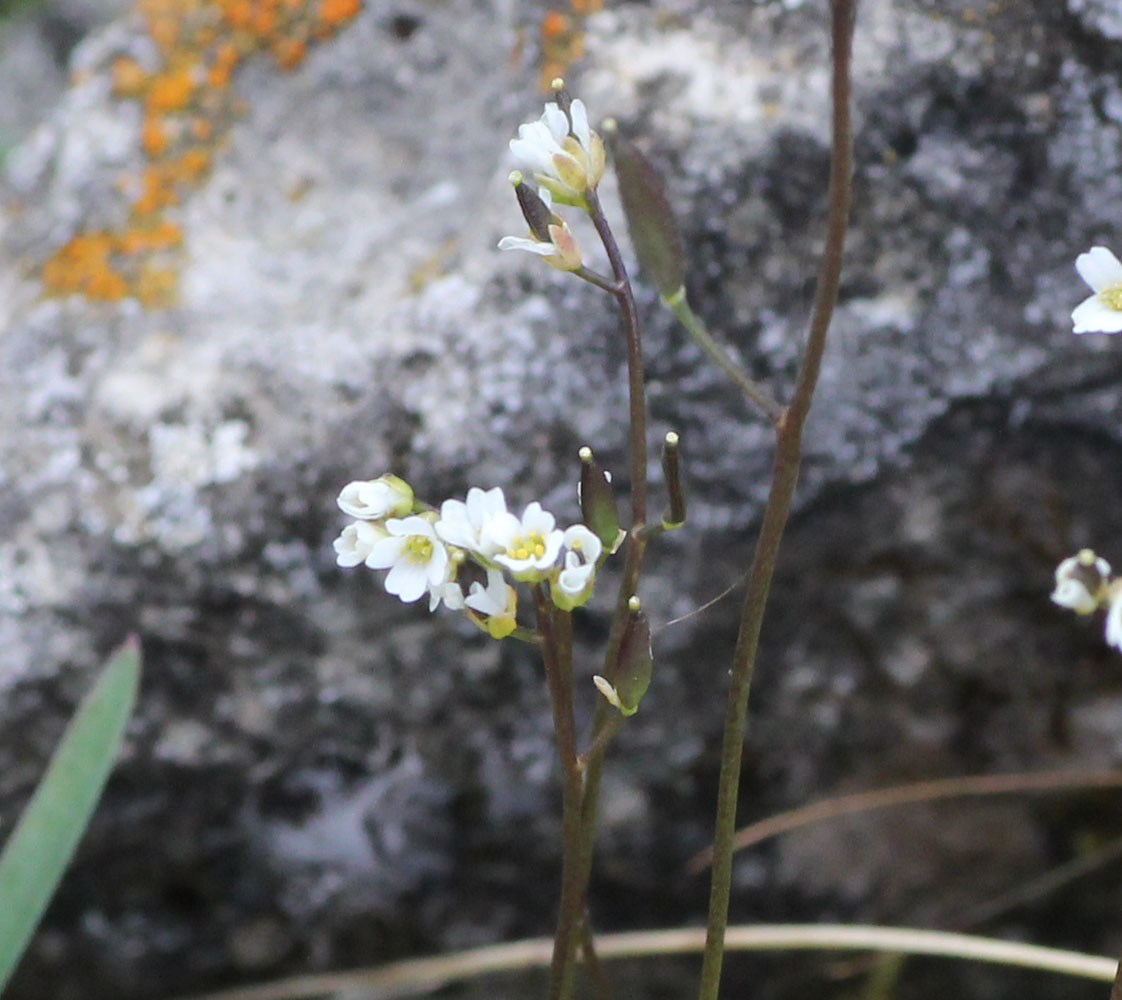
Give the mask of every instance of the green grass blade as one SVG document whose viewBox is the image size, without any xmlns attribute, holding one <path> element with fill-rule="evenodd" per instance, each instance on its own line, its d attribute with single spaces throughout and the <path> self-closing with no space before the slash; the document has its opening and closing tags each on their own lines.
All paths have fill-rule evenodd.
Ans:
<svg viewBox="0 0 1122 1000">
<path fill-rule="evenodd" d="M 135 702 L 140 672 L 139 645 L 132 638 L 107 662 L 97 682 L 81 703 L 54 752 L 44 776 L 0 855 L 0 992 L 7 984 L 82 836 L 116 758 L 121 738 Z"/>
</svg>

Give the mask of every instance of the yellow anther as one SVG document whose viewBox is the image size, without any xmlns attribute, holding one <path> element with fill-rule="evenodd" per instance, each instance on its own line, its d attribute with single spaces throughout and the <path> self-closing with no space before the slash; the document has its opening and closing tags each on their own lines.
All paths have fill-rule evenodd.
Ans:
<svg viewBox="0 0 1122 1000">
<path fill-rule="evenodd" d="M 1105 289 L 1098 294 L 1098 299 L 1107 306 L 1113 310 L 1122 311 L 1122 284 L 1118 284 Z"/>
</svg>

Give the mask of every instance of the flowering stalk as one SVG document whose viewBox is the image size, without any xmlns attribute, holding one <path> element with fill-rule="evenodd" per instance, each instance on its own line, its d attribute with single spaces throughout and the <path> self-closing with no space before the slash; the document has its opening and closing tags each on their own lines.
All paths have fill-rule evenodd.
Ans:
<svg viewBox="0 0 1122 1000">
<path fill-rule="evenodd" d="M 725 716 L 709 910 L 699 1000 L 717 1000 L 720 981 L 729 904 L 736 812 L 749 693 L 765 606 L 800 467 L 802 432 L 818 379 L 829 326 L 839 290 L 843 248 L 848 221 L 852 186 L 852 143 L 850 113 L 850 65 L 856 0 L 832 0 L 832 151 L 828 193 L 829 205 L 828 227 L 807 344 L 792 399 L 776 426 L 776 448 L 772 482 L 753 559 L 732 664 Z"/>
</svg>

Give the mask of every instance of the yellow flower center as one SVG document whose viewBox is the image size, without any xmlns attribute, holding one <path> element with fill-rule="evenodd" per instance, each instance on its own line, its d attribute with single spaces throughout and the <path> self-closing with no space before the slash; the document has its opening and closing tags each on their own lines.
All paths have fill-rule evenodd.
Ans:
<svg viewBox="0 0 1122 1000">
<path fill-rule="evenodd" d="M 537 559 L 542 557 L 546 551 L 545 540 L 539 532 L 530 532 L 524 535 L 517 536 L 513 539 L 507 551 L 508 556 L 513 559 L 520 560 Z"/>
<path fill-rule="evenodd" d="M 420 535 L 409 536 L 404 549 L 404 554 L 409 561 L 416 564 L 425 564 L 431 560 L 433 548 L 432 540 L 426 536 Z"/>
<path fill-rule="evenodd" d="M 1098 294 L 1098 300 L 1111 309 L 1118 311 L 1122 311 L 1122 284 L 1118 284 L 1105 289 Z"/>
</svg>

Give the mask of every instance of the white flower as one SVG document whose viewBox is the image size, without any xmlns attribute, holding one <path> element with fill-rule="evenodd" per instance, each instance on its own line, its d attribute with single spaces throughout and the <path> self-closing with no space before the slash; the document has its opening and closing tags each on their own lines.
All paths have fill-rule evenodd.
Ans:
<svg viewBox="0 0 1122 1000">
<path fill-rule="evenodd" d="M 462 587 L 456 582 L 459 566 L 465 557 L 463 551 L 452 547 L 449 551 L 449 557 L 442 581 L 437 584 L 430 584 L 428 588 L 429 598 L 429 611 L 434 612 L 442 602 L 451 610 L 463 610 L 465 605 Z"/>
<path fill-rule="evenodd" d="M 433 612 L 443 602 L 450 610 L 463 610 L 465 601 L 462 589 L 457 582 L 451 580 L 429 587 L 429 611 Z"/>
<path fill-rule="evenodd" d="M 508 514 L 502 489 L 498 487 L 485 491 L 477 487 L 473 487 L 468 490 L 466 502 L 452 499 L 444 501 L 441 507 L 440 517 L 435 526 L 438 536 L 448 544 L 487 557 L 493 556 L 500 550 L 494 542 L 484 543 L 481 536 L 487 523 L 497 516 Z"/>
<path fill-rule="evenodd" d="M 414 496 L 412 488 L 399 477 L 387 474 L 376 480 L 351 482 L 340 492 L 337 502 L 339 507 L 347 514 L 361 520 L 379 520 L 393 516 L 405 516 L 413 508 Z"/>
<path fill-rule="evenodd" d="M 1105 630 L 1105 637 L 1108 644 L 1122 651 L 1122 589 L 1117 589 L 1112 597 L 1106 619 Z"/>
<path fill-rule="evenodd" d="M 582 101 L 575 100 L 570 103 L 568 116 L 557 103 L 546 104 L 540 120 L 520 125 L 517 139 L 511 140 L 510 149 L 516 160 L 543 187 L 550 191 L 560 203 L 583 206 L 585 191 L 596 186 L 603 174 L 605 162 L 603 142 L 589 126 L 586 109 Z"/>
<path fill-rule="evenodd" d="M 481 582 L 473 582 L 465 602 L 468 607 L 486 616 L 509 614 L 514 603 L 514 590 L 507 584 L 501 571 L 496 569 L 488 569 L 486 588 Z"/>
<path fill-rule="evenodd" d="M 493 638 L 500 639 L 510 635 L 516 628 L 517 595 L 513 587 L 507 584 L 501 571 L 497 569 L 488 569 L 487 574 L 487 585 L 477 582 L 473 582 L 465 602 L 470 611 L 477 613 L 468 615 L 473 621 L 490 634 Z"/>
<path fill-rule="evenodd" d="M 564 533 L 556 529 L 553 515 L 543 510 L 539 502 L 532 502 L 526 508 L 521 519 L 508 512 L 492 517 L 483 528 L 482 541 L 484 545 L 493 546 L 494 560 L 509 569 L 516 579 L 534 581 L 542 579 L 555 564 L 561 548 Z"/>
<path fill-rule="evenodd" d="M 1055 589 L 1050 597 L 1053 602 L 1082 614 L 1089 614 L 1097 609 L 1105 592 L 1106 584 L 1111 572 L 1110 564 L 1089 549 L 1083 549 L 1076 555 L 1062 561 L 1055 571 Z"/>
<path fill-rule="evenodd" d="M 379 525 L 365 521 L 357 521 L 344 528 L 342 534 L 333 542 L 338 566 L 347 568 L 357 566 L 367 559 L 376 543 L 387 536 L 387 532 Z"/>
<path fill-rule="evenodd" d="M 582 523 L 567 528 L 563 534 L 563 544 L 565 551 L 562 568 L 551 588 L 551 594 L 556 605 L 564 610 L 569 610 L 586 602 L 591 594 L 594 582 L 594 573 L 603 548 L 600 538 Z"/>
<path fill-rule="evenodd" d="M 376 543 L 365 561 L 367 566 L 376 569 L 390 569 L 385 581 L 385 589 L 407 603 L 418 600 L 429 588 L 445 584 L 449 555 L 446 546 L 436 535 L 431 522 L 422 516 L 416 515 L 401 519 L 391 519 L 385 522 L 387 537 Z"/>
<path fill-rule="evenodd" d="M 1080 255 L 1076 261 L 1076 267 L 1081 277 L 1095 292 L 1072 311 L 1075 334 L 1081 334 L 1087 332 L 1122 333 L 1122 264 L 1110 250 L 1100 246 Z"/>
</svg>

